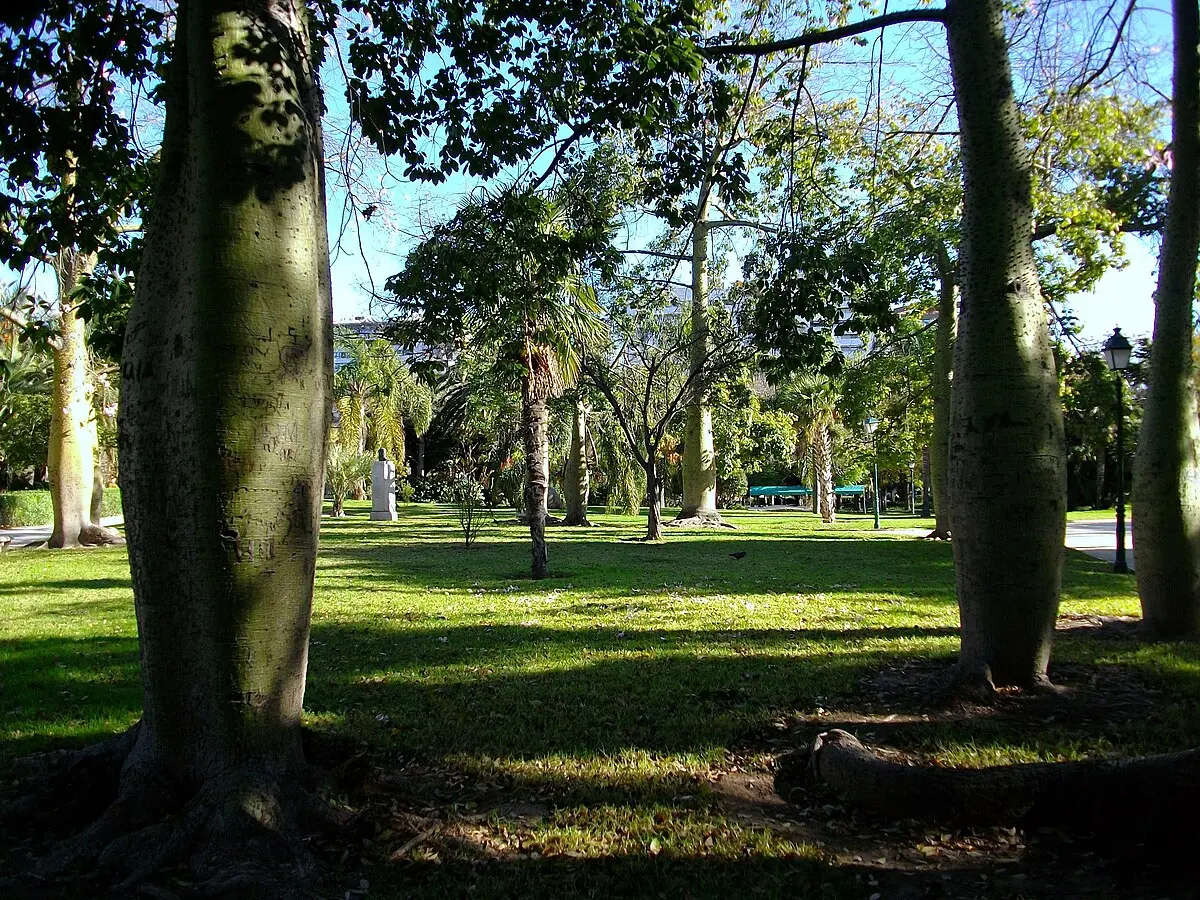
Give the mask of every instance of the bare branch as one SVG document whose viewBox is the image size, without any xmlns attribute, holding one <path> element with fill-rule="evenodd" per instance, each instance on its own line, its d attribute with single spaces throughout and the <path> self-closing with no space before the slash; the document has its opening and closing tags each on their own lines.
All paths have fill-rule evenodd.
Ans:
<svg viewBox="0 0 1200 900">
<path fill-rule="evenodd" d="M 701 55 L 711 59 L 735 56 L 751 56 L 755 57 L 828 43 L 898 24 L 918 22 L 936 22 L 944 24 L 947 20 L 947 11 L 943 8 L 918 9 L 889 13 L 837 28 L 810 32 L 790 38 L 758 44 L 736 44 L 714 45 L 700 48 Z"/>
</svg>

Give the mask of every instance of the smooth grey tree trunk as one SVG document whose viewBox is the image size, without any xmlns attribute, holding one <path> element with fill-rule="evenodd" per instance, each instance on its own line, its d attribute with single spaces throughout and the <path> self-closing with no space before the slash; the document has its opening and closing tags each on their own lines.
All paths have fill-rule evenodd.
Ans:
<svg viewBox="0 0 1200 900">
<path fill-rule="evenodd" d="M 683 462 L 683 502 L 679 514 L 670 524 L 675 527 L 722 527 L 727 526 L 717 509 L 717 481 L 712 412 L 707 392 L 702 392 L 687 405 Z M 706 364 L 709 350 L 708 333 L 709 297 L 708 255 L 709 251 L 708 200 L 703 198 L 697 213 L 692 236 L 692 293 L 691 310 L 693 337 L 691 352 L 691 365 L 696 371 Z"/>
<path fill-rule="evenodd" d="M 63 249 L 56 254 L 54 262 L 59 302 L 59 316 L 55 324 L 55 340 L 53 348 L 53 378 L 48 465 L 54 520 L 48 545 L 55 549 L 69 549 L 87 545 L 120 542 L 119 533 L 100 526 L 96 493 L 98 464 L 98 439 L 93 397 L 94 392 L 85 337 L 85 322 L 78 314 L 78 302 L 72 294 L 96 264 L 95 254 L 84 254 L 72 249 Z M 74 185 L 74 176 L 64 179 L 69 191 Z"/>
<path fill-rule="evenodd" d="M 1193 378 L 1193 310 L 1200 234 L 1200 23 L 1196 0 L 1174 0 L 1174 111 L 1172 131 L 1173 165 L 1157 284 L 1149 387 L 1134 465 L 1133 500 L 1133 526 L 1137 557 L 1136 573 L 1146 633 L 1157 639 L 1171 639 L 1200 634 L 1200 428 Z"/>
<path fill-rule="evenodd" d="M 587 516 L 587 511 L 590 489 L 590 476 L 587 458 L 587 444 L 588 410 L 582 398 L 576 398 L 572 412 L 571 440 L 565 473 L 566 513 L 563 524 L 570 526 L 591 526 Z"/>
<path fill-rule="evenodd" d="M 523 387 L 522 428 L 526 460 L 525 513 L 530 531 L 532 560 L 531 571 L 534 578 L 545 578 L 548 573 L 548 554 L 545 534 L 547 515 L 547 498 L 549 478 L 548 417 L 546 400 L 532 393 L 528 384 Z"/>
<path fill-rule="evenodd" d="M 948 45 L 960 125 L 964 180 L 963 240 L 960 251 L 961 301 L 954 360 L 948 484 L 951 499 L 957 596 L 961 619 L 960 667 L 966 683 L 1034 687 L 1048 683 L 1047 669 L 1059 599 L 1065 525 L 1066 467 L 1058 385 L 1042 297 L 1029 238 L 1032 228 L 1031 171 L 1024 147 L 1009 63 L 1001 0 L 948 0 Z"/>
<path fill-rule="evenodd" d="M 144 709 L 135 747 L 125 765 L 123 790 L 136 796 L 115 815 L 177 804 L 197 795 L 219 811 L 207 838 L 238 842 L 240 823 L 278 833 L 293 819 L 303 762 L 300 735 L 327 429 L 331 418 L 331 303 L 322 174 L 321 111 L 308 19 L 303 0 L 184 0 L 179 4 L 159 184 L 126 337 L 120 422 L 121 473 L 141 655 Z"/>
<path fill-rule="evenodd" d="M 935 261 L 939 278 L 938 316 L 936 325 L 933 370 L 933 431 L 929 462 L 931 476 L 935 526 L 929 537 L 944 540 L 951 538 L 951 499 L 948 485 L 953 358 L 957 323 L 957 289 L 955 268 L 946 247 L 939 242 L 935 249 Z"/>
</svg>

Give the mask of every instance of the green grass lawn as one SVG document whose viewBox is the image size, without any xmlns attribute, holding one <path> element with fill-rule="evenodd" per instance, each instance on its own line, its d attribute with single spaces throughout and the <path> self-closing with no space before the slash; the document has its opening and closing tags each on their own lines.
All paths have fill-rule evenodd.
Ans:
<svg viewBox="0 0 1200 900">
<path fill-rule="evenodd" d="M 951 547 L 885 530 L 932 527 L 930 520 L 888 516 L 883 532 L 872 532 L 870 516 L 844 516 L 832 527 L 798 511 L 731 513 L 738 531 L 671 532 L 664 544 L 641 544 L 642 520 L 593 513 L 596 528 L 550 530 L 550 580 L 529 580 L 527 537 L 517 525 L 492 524 L 473 548 L 463 549 L 451 509 L 403 506 L 397 523 L 370 523 L 362 505 L 350 504 L 351 517 L 322 524 L 305 720 L 314 731 L 361 743 L 378 766 L 395 771 L 394 827 L 383 827 L 362 854 L 372 896 L 464 896 L 464 878 L 474 896 L 716 896 L 863 890 L 861 867 L 833 865 L 839 859 L 757 809 L 739 816 L 719 790 L 733 776 L 769 785 L 772 747 L 872 705 L 863 683 L 887 666 L 948 662 L 957 646 Z M 41 749 L 84 744 L 135 722 L 139 707 L 136 635 L 126 554 L 119 548 L 79 552 L 18 551 L 0 555 L 0 762 Z M 1190 646 L 1142 647 L 1131 636 L 1097 635 L 1085 628 L 1063 633 L 1056 647 L 1056 675 L 1101 668 L 1168 698 L 1150 714 L 1083 726 L 1068 719 L 1028 730 L 995 718 L 921 722 L 896 739 L 906 750 L 958 765 L 1177 749 L 1197 744 L 1200 654 Z M 1068 550 L 1061 612 L 1072 617 L 1137 615 L 1134 583 L 1099 561 Z M 423 823 L 435 823 L 396 863 L 387 860 Z"/>
</svg>

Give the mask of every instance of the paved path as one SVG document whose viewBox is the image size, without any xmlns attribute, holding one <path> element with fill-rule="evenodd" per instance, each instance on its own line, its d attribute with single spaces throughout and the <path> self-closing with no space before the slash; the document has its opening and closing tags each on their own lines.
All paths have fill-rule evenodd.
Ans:
<svg viewBox="0 0 1200 900">
<path fill-rule="evenodd" d="M 1116 528 L 1114 520 L 1097 520 L 1067 522 L 1065 545 L 1112 564 L 1115 560 L 1116 542 Z M 1131 523 L 1128 519 L 1126 525 L 1126 559 L 1129 570 L 1133 571 L 1135 567 Z M 928 534 L 928 529 L 902 528 L 884 528 L 885 532 L 922 537 Z"/>
<path fill-rule="evenodd" d="M 8 549 L 13 550 L 25 547 L 39 545 L 49 540 L 52 532 L 52 524 L 34 526 L 28 526 L 9 529 L 0 529 L 0 538 L 7 537 L 10 541 Z M 123 516 L 114 516 L 101 519 L 101 525 L 113 527 L 123 524 Z"/>
<path fill-rule="evenodd" d="M 1067 523 L 1066 546 L 1111 563 L 1115 561 L 1116 545 L 1116 526 L 1114 520 L 1100 520 L 1098 521 L 1075 521 Z M 1135 567 L 1131 521 L 1126 520 L 1126 558 L 1128 567 L 1132 572 Z"/>
</svg>

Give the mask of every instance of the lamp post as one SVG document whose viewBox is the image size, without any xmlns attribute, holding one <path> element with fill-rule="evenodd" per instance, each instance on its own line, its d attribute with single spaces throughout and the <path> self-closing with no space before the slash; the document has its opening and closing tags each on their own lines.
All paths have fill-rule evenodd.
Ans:
<svg viewBox="0 0 1200 900">
<path fill-rule="evenodd" d="M 877 444 L 874 436 L 878 426 L 879 422 L 876 418 L 872 417 L 866 420 L 865 424 L 868 434 L 872 437 L 873 460 L 873 477 L 872 486 L 874 513 L 874 529 L 880 529 L 880 512 L 878 466 Z"/>
<path fill-rule="evenodd" d="M 1129 367 L 1132 348 L 1131 344 L 1118 328 L 1114 328 L 1113 333 L 1104 344 L 1102 350 L 1106 362 L 1111 371 L 1117 372 L 1117 479 L 1118 483 L 1116 502 L 1116 552 L 1113 571 L 1117 573 L 1125 573 L 1129 571 L 1126 557 L 1125 534 L 1124 467 L 1123 402 L 1123 371 Z"/>
</svg>

